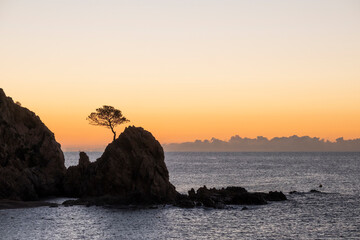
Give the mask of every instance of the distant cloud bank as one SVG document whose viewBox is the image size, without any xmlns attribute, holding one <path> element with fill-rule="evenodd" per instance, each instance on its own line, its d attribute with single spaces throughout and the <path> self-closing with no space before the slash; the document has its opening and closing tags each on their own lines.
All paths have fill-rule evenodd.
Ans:
<svg viewBox="0 0 360 240">
<path fill-rule="evenodd" d="M 333 142 L 315 137 L 304 136 L 300 137 L 295 135 L 288 137 L 276 137 L 269 140 L 268 138 L 260 136 L 256 138 L 242 138 L 237 135 L 232 137 L 231 137 L 229 141 L 225 141 L 214 138 L 210 140 L 197 140 L 193 142 L 163 144 L 164 150 L 169 152 L 173 151 L 186 152 L 186 151 L 193 152 L 264 152 L 329 152 L 327 151 L 336 152 L 336 151 L 343 152 L 360 152 L 360 138 L 349 140 L 344 140 L 342 137 Z"/>
</svg>

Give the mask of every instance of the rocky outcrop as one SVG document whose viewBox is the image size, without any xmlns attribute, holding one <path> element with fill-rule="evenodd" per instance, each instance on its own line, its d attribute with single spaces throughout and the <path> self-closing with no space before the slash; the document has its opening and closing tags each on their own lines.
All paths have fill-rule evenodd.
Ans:
<svg viewBox="0 0 360 240">
<path fill-rule="evenodd" d="M 42 122 L 39 117 L 27 109 L 22 107 L 18 104 L 15 104 L 11 98 L 7 97 L 2 89 L 0 89 L 0 199 L 29 200 L 36 200 L 41 197 L 52 195 L 58 195 L 62 193 L 62 182 L 66 169 L 64 165 L 64 157 L 59 144 L 55 140 L 54 135 Z"/>
<path fill-rule="evenodd" d="M 85 152 L 80 152 L 79 164 L 66 169 L 64 165 L 64 157 L 59 144 L 55 140 L 54 135 L 33 112 L 16 104 L 0 88 L 0 208 L 12 208 L 38 206 L 57 206 L 44 202 L 22 202 L 13 200 L 28 201 L 54 195 L 65 195 L 69 197 L 76 197 L 80 199 L 66 201 L 63 205 L 143 205 L 167 203 L 189 208 L 197 206 L 216 208 L 223 208 L 227 205 L 242 205 L 265 204 L 269 201 L 281 201 L 286 200 L 286 196 L 281 192 L 257 193 L 250 193 L 240 187 L 229 187 L 221 189 L 209 189 L 205 186 L 197 190 L 191 189 L 188 195 L 180 195 L 169 181 L 169 174 L 165 164 L 163 148 L 150 132 L 138 127 L 129 127 L 114 141 L 108 145 L 103 154 L 96 162 L 91 162 Z"/>
<path fill-rule="evenodd" d="M 252 193 L 241 187 L 230 187 L 219 189 L 213 188 L 209 189 L 205 186 L 200 188 L 196 192 L 193 188 L 188 193 L 188 195 L 181 195 L 178 199 L 176 203 L 177 206 L 185 208 L 191 208 L 197 206 L 202 206 L 212 208 L 223 208 L 227 205 L 260 205 L 267 204 L 267 201 L 283 201 L 287 199 L 285 195 L 281 192 L 268 192 L 270 193 L 256 192 Z"/>
<path fill-rule="evenodd" d="M 95 163 L 91 164 L 89 158 L 85 152 L 80 152 L 79 162 L 77 166 L 71 166 L 67 169 L 66 174 L 64 178 L 63 184 L 63 188 L 65 193 L 68 197 L 80 197 L 85 196 L 89 188 L 91 188 L 89 180 L 92 179 L 91 181 L 95 181 L 94 177 L 95 177 Z"/>
<path fill-rule="evenodd" d="M 75 197 L 80 197 L 87 200 L 89 204 L 145 204 L 168 203 L 175 201 L 177 194 L 175 188 L 169 181 L 169 175 L 164 160 L 164 153 L 160 144 L 153 136 L 150 132 L 138 127 L 128 127 L 117 139 L 108 145 L 103 154 L 96 162 L 88 163 L 87 157 L 84 153 L 80 153 L 80 158 L 78 166 L 69 167 L 64 180 L 64 189 L 67 196 Z M 82 200 L 83 203 L 87 202 Z"/>
</svg>

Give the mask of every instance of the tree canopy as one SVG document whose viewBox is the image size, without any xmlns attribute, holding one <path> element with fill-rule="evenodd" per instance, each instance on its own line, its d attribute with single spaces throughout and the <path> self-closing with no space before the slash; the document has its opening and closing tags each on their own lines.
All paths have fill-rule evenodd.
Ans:
<svg viewBox="0 0 360 240">
<path fill-rule="evenodd" d="M 127 118 L 123 116 L 121 111 L 111 106 L 103 105 L 103 107 L 96 109 L 96 112 L 92 112 L 87 118 L 87 119 L 91 125 L 102 126 L 103 126 L 110 129 L 114 135 L 114 141 L 116 138 L 116 133 L 114 129 L 116 126 L 130 121 Z"/>
</svg>

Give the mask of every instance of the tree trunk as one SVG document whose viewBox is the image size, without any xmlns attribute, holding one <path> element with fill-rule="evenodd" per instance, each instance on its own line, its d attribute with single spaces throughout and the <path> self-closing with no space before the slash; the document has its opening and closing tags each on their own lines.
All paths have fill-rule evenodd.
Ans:
<svg viewBox="0 0 360 240">
<path fill-rule="evenodd" d="M 117 140 L 116 139 L 116 133 L 111 125 L 110 124 L 110 128 L 114 135 L 113 137 L 113 141 Z"/>
</svg>

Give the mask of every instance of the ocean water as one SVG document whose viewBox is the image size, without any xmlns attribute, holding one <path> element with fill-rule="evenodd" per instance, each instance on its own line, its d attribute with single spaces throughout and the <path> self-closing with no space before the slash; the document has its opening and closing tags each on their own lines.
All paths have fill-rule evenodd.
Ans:
<svg viewBox="0 0 360 240">
<path fill-rule="evenodd" d="M 166 162 L 170 176 L 170 181 L 176 186 L 177 190 L 184 193 L 191 188 L 197 188 L 204 185 L 211 187 L 241 186 L 250 191 L 261 191 L 282 190 L 286 195 L 289 201 L 275 202 L 261 206 L 248 206 L 249 210 L 242 211 L 242 206 L 236 206 L 222 210 L 202 208 L 182 209 L 170 206 L 160 206 L 156 209 L 115 209 L 99 207 L 88 207 L 80 206 L 51 208 L 47 207 L 0 210 L 0 239 L 360 239 L 360 153 L 166 153 Z M 78 163 L 78 153 L 65 153 L 67 167 Z M 90 160 L 95 160 L 102 153 L 89 153 Z M 312 189 L 320 190 L 322 193 L 308 193 Z M 53 201 L 60 202 L 65 199 L 54 199 Z M 289 194 L 290 191 L 297 191 L 297 194 Z"/>
</svg>

